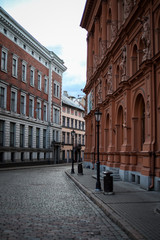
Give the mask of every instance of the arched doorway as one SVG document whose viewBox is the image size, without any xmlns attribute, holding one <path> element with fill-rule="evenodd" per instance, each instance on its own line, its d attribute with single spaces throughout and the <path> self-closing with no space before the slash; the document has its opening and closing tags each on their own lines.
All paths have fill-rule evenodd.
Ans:
<svg viewBox="0 0 160 240">
<path fill-rule="evenodd" d="M 124 136 L 123 129 L 123 108 L 121 105 L 118 110 L 117 121 L 117 150 L 120 151 L 121 151 L 121 147 L 123 143 L 123 134 Z"/>
</svg>

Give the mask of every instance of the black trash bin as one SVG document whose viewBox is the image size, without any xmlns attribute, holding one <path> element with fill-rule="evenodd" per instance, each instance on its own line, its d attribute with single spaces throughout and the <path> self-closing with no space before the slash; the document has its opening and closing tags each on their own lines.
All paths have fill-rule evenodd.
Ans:
<svg viewBox="0 0 160 240">
<path fill-rule="evenodd" d="M 82 163 L 78 163 L 78 174 L 82 174 L 83 176 L 83 168 Z"/>
<path fill-rule="evenodd" d="M 105 175 L 103 179 L 104 181 L 104 192 L 110 193 L 113 192 L 113 176 L 111 176 L 112 172 L 108 171 L 103 173 L 105 174 Z"/>
</svg>

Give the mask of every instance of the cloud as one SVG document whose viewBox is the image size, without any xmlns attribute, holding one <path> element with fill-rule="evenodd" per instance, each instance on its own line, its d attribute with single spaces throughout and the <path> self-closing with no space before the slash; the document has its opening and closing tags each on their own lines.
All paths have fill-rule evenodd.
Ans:
<svg viewBox="0 0 160 240">
<path fill-rule="evenodd" d="M 64 87 L 68 88 L 72 86 L 78 86 L 71 90 L 75 89 L 74 93 L 76 96 L 79 89 L 83 88 L 86 80 L 86 52 L 87 54 L 86 45 L 86 31 L 79 26 L 82 16 L 86 0 L 57 0 L 45 0 L 45 6 L 44 4 L 44 0 L 6 0 L 8 1 L 1 0 L 2 2 L 1 6 L 7 6 L 5 10 L 31 34 L 42 44 L 50 50 L 52 50 L 64 61 L 67 71 L 63 75 L 63 79 Z"/>
</svg>

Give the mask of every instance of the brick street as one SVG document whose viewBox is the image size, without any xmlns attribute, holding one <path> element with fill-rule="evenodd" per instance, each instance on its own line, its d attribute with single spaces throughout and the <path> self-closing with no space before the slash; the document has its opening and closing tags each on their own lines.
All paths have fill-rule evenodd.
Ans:
<svg viewBox="0 0 160 240">
<path fill-rule="evenodd" d="M 98 240 L 113 239 L 129 239 L 123 231 L 117 226 L 94 204 L 84 195 L 66 175 L 64 172 L 68 167 L 47 167 L 45 168 L 37 168 L 29 169 L 4 171 L 0 172 L 0 240 L 14 240 L 16 239 L 23 240 L 64 239 L 81 239 L 85 240 L 90 239 Z"/>
</svg>

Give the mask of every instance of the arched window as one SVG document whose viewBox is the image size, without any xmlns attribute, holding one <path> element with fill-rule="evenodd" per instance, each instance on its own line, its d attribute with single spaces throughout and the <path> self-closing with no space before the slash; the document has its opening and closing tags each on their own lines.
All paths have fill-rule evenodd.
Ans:
<svg viewBox="0 0 160 240">
<path fill-rule="evenodd" d="M 135 106 L 135 110 L 134 127 L 134 139 L 135 137 L 134 146 L 135 144 L 134 148 L 135 150 L 142 151 L 143 149 L 143 145 L 145 141 L 145 105 L 143 97 L 141 94 L 139 94 L 136 99 Z"/>
<path fill-rule="evenodd" d="M 134 45 L 133 49 L 132 60 L 132 74 L 135 74 L 136 73 L 138 69 L 137 64 L 138 66 L 137 59 L 137 45 Z"/>
<path fill-rule="evenodd" d="M 118 114 L 117 125 L 117 150 L 120 151 L 121 149 L 121 147 L 123 143 L 123 108 L 121 105 L 118 110 Z"/>
</svg>

